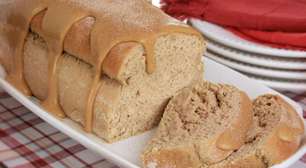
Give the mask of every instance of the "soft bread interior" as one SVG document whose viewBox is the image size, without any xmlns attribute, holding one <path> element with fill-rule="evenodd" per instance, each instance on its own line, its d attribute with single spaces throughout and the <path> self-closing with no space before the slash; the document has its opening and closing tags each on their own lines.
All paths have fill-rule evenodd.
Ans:
<svg viewBox="0 0 306 168">
<path fill-rule="evenodd" d="M 184 165 L 183 160 L 169 161 L 175 165 L 168 165 L 159 159 L 161 154 L 165 151 L 170 151 L 174 152 L 181 148 L 189 151 L 189 156 L 197 156 L 193 160 L 197 160 L 199 165 L 205 166 L 211 164 L 211 162 L 217 162 L 226 158 L 232 151 L 225 151 L 219 150 L 216 146 L 216 142 L 222 133 L 226 131 L 233 124 L 240 113 L 241 110 L 246 110 L 245 113 L 251 113 L 245 109 L 241 109 L 241 104 L 244 104 L 240 91 L 232 86 L 224 85 L 217 85 L 207 82 L 203 82 L 190 88 L 185 88 L 169 102 L 156 134 L 145 150 L 143 157 L 146 166 L 154 161 L 158 166 L 157 167 L 177 166 Z M 248 125 L 240 129 L 248 129 Z M 249 121 L 251 119 L 245 118 L 245 121 Z M 246 131 L 243 132 L 246 136 Z"/>
<path fill-rule="evenodd" d="M 135 44 L 127 50 L 123 50 L 120 54 L 127 58 L 123 68 L 122 78 L 124 82 L 112 79 L 105 75 L 101 78 L 102 84 L 96 98 L 94 112 L 94 132 L 107 141 L 112 141 L 117 140 L 131 136 L 152 128 L 159 122 L 164 108 L 170 97 L 178 90 L 186 86 L 203 78 L 203 67 L 201 58 L 204 48 L 202 40 L 195 36 L 175 33 L 163 36 L 158 39 L 155 45 L 155 56 L 157 64 L 156 71 L 152 74 L 147 74 L 145 67 L 144 48 L 139 44 Z M 84 123 L 84 110 L 88 93 L 93 76 L 92 66 L 73 56 L 68 53 L 64 53 L 59 62 L 57 71 L 59 80 L 59 97 L 60 103 L 67 116 L 80 123 Z M 47 54 L 48 50 L 44 41 L 38 34 L 31 32 L 27 37 L 24 49 L 24 58 L 25 78 L 34 95 L 41 99 L 46 98 L 47 86 L 47 64 L 48 66 Z M 115 47 L 113 50 L 121 50 Z"/>
</svg>

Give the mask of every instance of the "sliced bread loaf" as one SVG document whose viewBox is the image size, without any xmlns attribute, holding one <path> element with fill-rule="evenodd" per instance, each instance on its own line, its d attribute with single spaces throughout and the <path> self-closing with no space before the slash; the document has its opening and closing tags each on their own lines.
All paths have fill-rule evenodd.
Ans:
<svg viewBox="0 0 306 168">
<path fill-rule="evenodd" d="M 113 58 L 118 57 L 125 57 L 123 69 L 119 76 L 121 80 L 112 79 L 104 74 L 102 84 L 95 99 L 93 125 L 93 130 L 98 136 L 104 138 L 107 142 L 112 142 L 138 134 L 155 127 L 159 122 L 165 107 L 169 99 L 176 91 L 202 79 L 203 77 L 203 65 L 201 59 L 205 46 L 202 40 L 195 36 L 185 34 L 175 33 L 159 37 L 155 45 L 156 61 L 156 71 L 152 74 L 146 74 L 145 51 L 141 44 L 133 42 L 123 43 L 115 47 L 110 54 L 114 54 Z M 63 110 L 68 117 L 84 125 L 84 119 L 87 97 L 94 74 L 93 67 L 80 59 L 66 51 L 59 60 L 58 69 L 59 101 Z M 29 33 L 25 43 L 24 54 L 24 65 L 25 79 L 34 95 L 42 100 L 47 96 L 47 87 L 48 77 L 46 74 L 48 70 L 48 51 L 46 43 L 42 37 L 35 33 Z M 80 22 L 86 25 L 89 21 L 88 18 Z M 85 49 L 78 44 L 80 52 Z"/>
<path fill-rule="evenodd" d="M 96 134 L 107 141 L 111 142 L 132 136 L 153 128 L 158 124 L 169 98 L 177 91 L 203 78 L 203 65 L 201 59 L 205 50 L 205 42 L 201 34 L 189 26 L 172 18 L 150 4 L 145 0 L 93 0 L 89 1 L 75 0 L 4 0 L 0 7 L 0 63 L 4 64 L 7 72 L 7 81 L 27 96 L 34 96 L 41 100 L 41 104 L 44 109 L 54 115 L 62 118 L 67 117 L 81 124 L 86 132 Z"/>
<path fill-rule="evenodd" d="M 243 147 L 237 151 L 233 153 L 225 160 L 211 167 L 212 168 L 267 168 L 284 160 L 294 153 L 299 147 L 304 130 L 303 122 L 293 108 L 279 96 L 269 95 L 263 95 L 254 100 L 253 105 L 253 116 L 254 120 L 253 125 L 249 132 L 248 139 Z"/>
<path fill-rule="evenodd" d="M 144 167 L 149 168 L 184 168 L 206 166 L 223 160 L 231 154 L 235 150 L 241 147 L 245 143 L 247 132 L 251 125 L 252 119 L 251 106 L 251 102 L 247 95 L 236 88 L 228 85 L 214 84 L 207 82 L 202 82 L 184 89 L 174 96 L 167 106 L 155 136 L 147 146 L 142 156 Z"/>
</svg>

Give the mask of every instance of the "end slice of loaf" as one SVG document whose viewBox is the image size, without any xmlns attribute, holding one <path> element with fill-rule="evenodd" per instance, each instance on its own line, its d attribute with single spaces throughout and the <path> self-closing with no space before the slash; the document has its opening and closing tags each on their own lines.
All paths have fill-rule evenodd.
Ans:
<svg viewBox="0 0 306 168">
<path fill-rule="evenodd" d="M 171 167 L 180 168 L 187 168 L 205 166 L 224 160 L 227 157 L 235 150 L 241 147 L 246 139 L 248 129 L 250 128 L 252 120 L 251 106 L 251 102 L 247 95 L 236 88 L 228 85 L 214 84 L 207 82 L 202 82 L 184 89 L 174 96 L 167 106 L 166 110 L 160 123 L 156 134 L 146 148 L 142 156 L 144 167 L 149 168 L 167 168 Z"/>
<path fill-rule="evenodd" d="M 304 133 L 304 127 L 303 122 L 293 108 L 279 96 L 271 95 L 263 95 L 253 101 L 253 116 L 254 120 L 253 125 L 248 134 L 248 140 L 244 146 L 225 160 L 211 167 L 214 168 L 266 168 L 285 160 L 297 150 L 300 144 L 302 136 Z"/>
</svg>

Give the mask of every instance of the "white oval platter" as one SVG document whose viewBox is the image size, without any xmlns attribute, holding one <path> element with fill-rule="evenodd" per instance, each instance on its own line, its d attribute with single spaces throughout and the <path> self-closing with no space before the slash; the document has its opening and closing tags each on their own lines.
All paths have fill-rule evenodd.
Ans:
<svg viewBox="0 0 306 168">
<path fill-rule="evenodd" d="M 146 144 L 155 132 L 153 131 L 149 131 L 141 135 L 132 137 L 128 139 L 112 144 L 107 144 L 101 139 L 92 134 L 85 133 L 80 126 L 69 119 L 59 119 L 50 114 L 46 111 L 36 102 L 31 98 L 24 96 L 5 80 L 3 72 L 0 78 L 0 86 L 7 92 L 35 114 L 65 134 L 69 136 L 91 150 L 102 156 L 120 167 L 133 168 L 141 168 L 141 162 L 139 157 Z M 266 93 L 279 94 L 295 108 L 302 117 L 302 108 L 296 103 L 288 98 L 256 81 L 245 76 L 207 58 L 204 61 L 206 68 L 205 79 L 214 82 L 232 84 L 244 91 L 246 91 L 251 98 L 255 98 L 255 97 Z M 297 152 L 285 161 L 278 165 L 276 165 L 272 168 L 287 168 L 291 165 L 295 164 L 306 152 L 306 146 L 301 146 Z"/>
</svg>

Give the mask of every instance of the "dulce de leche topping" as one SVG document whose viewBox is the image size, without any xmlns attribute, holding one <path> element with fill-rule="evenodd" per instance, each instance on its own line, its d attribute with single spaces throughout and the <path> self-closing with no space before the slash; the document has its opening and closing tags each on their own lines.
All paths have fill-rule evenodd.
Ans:
<svg viewBox="0 0 306 168">
<path fill-rule="evenodd" d="M 78 0 L 4 0 L 4 2 L 0 2 L 0 44 L 6 44 L 9 49 L 2 47 L 5 45 L 0 45 L 0 50 L 9 55 L 10 60 L 0 62 L 12 62 L 8 70 L 7 80 L 18 89 L 26 95 L 32 95 L 24 79 L 23 72 L 23 48 L 26 37 L 29 32 L 30 24 L 33 18 L 41 12 L 45 12 L 41 24 L 41 32 L 38 34 L 46 41 L 48 48 L 48 96 L 42 103 L 43 107 L 48 111 L 59 117 L 64 117 L 65 115 L 58 102 L 57 76 L 56 71 L 57 63 L 64 50 L 65 37 L 74 24 L 84 18 L 89 17 L 96 19 L 90 34 L 90 55 L 78 57 L 93 66 L 95 73 L 88 99 L 85 115 L 85 130 L 91 133 L 92 129 L 93 104 L 98 90 L 101 84 L 100 78 L 103 73 L 103 61 L 107 57 L 110 50 L 117 44 L 127 42 L 137 42 L 143 44 L 146 54 L 146 64 L 148 73 L 154 73 L 155 68 L 154 47 L 155 41 L 159 36 L 171 33 L 185 33 L 200 36 L 200 34 L 191 28 L 173 19 L 148 3 L 144 0 L 92 0 L 88 1 Z"/>
</svg>

